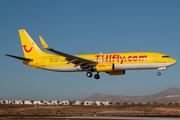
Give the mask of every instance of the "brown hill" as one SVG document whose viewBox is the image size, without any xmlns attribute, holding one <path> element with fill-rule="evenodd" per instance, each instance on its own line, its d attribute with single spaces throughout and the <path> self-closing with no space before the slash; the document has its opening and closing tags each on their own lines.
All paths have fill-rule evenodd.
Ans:
<svg viewBox="0 0 180 120">
<path fill-rule="evenodd" d="M 142 96 L 141 95 L 142 99 L 148 99 L 161 97 L 165 97 L 171 95 L 179 95 L 180 97 L 180 89 L 174 88 L 170 88 L 168 89 L 163 91 L 152 95 Z M 136 99 L 139 97 L 135 97 Z"/>
<path fill-rule="evenodd" d="M 89 101 L 87 100 L 92 101 L 103 101 L 109 98 L 124 98 L 125 96 L 118 95 L 120 96 L 114 95 L 107 95 L 96 93 L 94 93 L 94 94 L 86 98 L 82 99 L 82 101 Z"/>
<path fill-rule="evenodd" d="M 130 96 L 114 95 L 105 95 L 97 93 L 94 94 L 86 98 L 82 99 L 82 101 L 112 101 L 113 103 L 118 102 L 135 102 L 135 103 L 139 102 L 143 103 L 152 102 L 150 103 L 154 102 L 163 103 L 174 102 L 172 103 L 176 102 L 180 102 L 180 89 L 174 88 L 170 88 L 166 90 L 155 94 L 144 96 Z M 165 96 L 169 96 L 171 95 L 179 95 L 179 97 L 167 97 Z"/>
<path fill-rule="evenodd" d="M 136 104 L 140 103 L 139 102 L 143 104 L 146 104 L 148 102 L 152 104 L 154 104 L 154 102 L 159 103 L 157 104 L 161 103 L 168 104 L 169 102 L 173 103 L 173 104 L 177 102 L 178 103 L 180 104 L 180 97 L 167 97 L 169 98 L 165 97 L 158 97 L 160 98 L 145 99 L 124 99 L 110 98 L 109 98 L 104 101 L 112 101 L 115 105 L 116 102 L 120 102 L 121 104 L 125 102 L 128 102 L 126 103 L 131 104 L 133 102 Z"/>
</svg>

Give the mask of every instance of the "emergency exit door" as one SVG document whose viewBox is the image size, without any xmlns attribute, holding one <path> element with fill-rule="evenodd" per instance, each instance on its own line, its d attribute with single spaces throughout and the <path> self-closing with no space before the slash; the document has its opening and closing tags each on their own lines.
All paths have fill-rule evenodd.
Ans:
<svg viewBox="0 0 180 120">
<path fill-rule="evenodd" d="M 41 64 L 43 68 L 45 65 L 45 59 L 42 59 Z"/>
</svg>

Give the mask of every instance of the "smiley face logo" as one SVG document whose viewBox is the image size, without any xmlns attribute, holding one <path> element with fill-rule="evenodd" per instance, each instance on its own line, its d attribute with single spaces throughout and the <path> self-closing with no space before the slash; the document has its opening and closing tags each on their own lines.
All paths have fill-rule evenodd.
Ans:
<svg viewBox="0 0 180 120">
<path fill-rule="evenodd" d="M 26 49 L 27 45 L 23 45 L 24 50 L 28 53 L 32 51 L 33 47 L 33 46 L 28 50 Z M 31 44 L 34 45 L 34 43 Z"/>
</svg>

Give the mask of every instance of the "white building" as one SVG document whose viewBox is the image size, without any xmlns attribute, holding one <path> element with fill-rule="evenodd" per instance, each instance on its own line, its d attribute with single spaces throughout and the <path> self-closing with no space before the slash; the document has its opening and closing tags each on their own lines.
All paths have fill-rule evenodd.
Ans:
<svg viewBox="0 0 180 120">
<path fill-rule="evenodd" d="M 39 105 L 44 104 L 40 102 L 42 101 L 36 100 L 32 102 L 34 103 L 32 104 L 37 105 L 38 104 Z"/>
<path fill-rule="evenodd" d="M 81 101 L 75 101 L 75 104 L 73 105 L 81 105 Z"/>
<path fill-rule="evenodd" d="M 0 102 L 0 104 L 11 104 L 11 100 L 5 99 L 7 100 L 1 99 Z"/>
<path fill-rule="evenodd" d="M 85 101 L 84 105 L 93 105 L 95 103 L 92 101 Z"/>
<path fill-rule="evenodd" d="M 49 103 L 47 101 L 43 101 L 43 104 L 46 105 Z"/>
<path fill-rule="evenodd" d="M 56 100 L 52 100 L 51 103 L 51 105 L 58 105 L 58 102 Z"/>
<path fill-rule="evenodd" d="M 5 102 L 5 104 L 9 104 L 9 100 L 4 100 Z"/>
<path fill-rule="evenodd" d="M 46 102 L 46 104 L 51 105 L 58 105 L 58 102 L 55 100 L 51 100 L 47 102 L 45 101 L 44 104 Z"/>
<path fill-rule="evenodd" d="M 96 101 L 96 105 L 111 105 L 109 103 L 112 101 Z"/>
<path fill-rule="evenodd" d="M 105 104 L 103 105 L 112 105 L 110 103 L 112 102 L 110 101 L 105 101 Z"/>
<path fill-rule="evenodd" d="M 8 104 L 12 104 L 12 100 L 10 100 L 9 99 Z"/>
<path fill-rule="evenodd" d="M 13 99 L 12 104 L 22 104 L 24 103 L 20 100 L 14 100 Z"/>
<path fill-rule="evenodd" d="M 32 104 L 30 100 L 26 100 L 25 99 L 24 104 Z"/>
<path fill-rule="evenodd" d="M 60 104 L 65 105 L 70 105 L 70 102 L 68 101 L 63 101 L 61 102 L 60 103 Z"/>
<path fill-rule="evenodd" d="M 3 104 L 3 99 L 0 99 L 0 104 Z"/>
<path fill-rule="evenodd" d="M 96 105 L 101 106 L 99 105 L 104 105 L 104 102 L 102 101 L 96 101 Z"/>
<path fill-rule="evenodd" d="M 47 105 L 52 105 L 51 101 L 47 101 Z"/>
<path fill-rule="evenodd" d="M 168 95 L 170 96 L 166 96 L 166 98 L 171 97 L 179 97 L 179 95 Z"/>
</svg>

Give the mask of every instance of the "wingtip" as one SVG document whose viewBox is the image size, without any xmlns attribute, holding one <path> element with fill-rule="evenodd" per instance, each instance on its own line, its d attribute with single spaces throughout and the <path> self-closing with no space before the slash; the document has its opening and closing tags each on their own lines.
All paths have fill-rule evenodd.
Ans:
<svg viewBox="0 0 180 120">
<path fill-rule="evenodd" d="M 19 31 L 25 31 L 25 29 L 19 29 Z"/>
<path fill-rule="evenodd" d="M 46 43 L 40 35 L 39 38 L 44 49 L 49 49 L 48 45 Z"/>
</svg>

